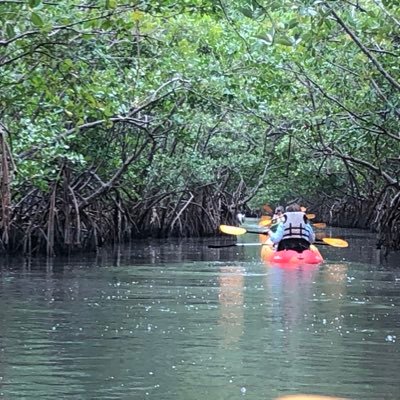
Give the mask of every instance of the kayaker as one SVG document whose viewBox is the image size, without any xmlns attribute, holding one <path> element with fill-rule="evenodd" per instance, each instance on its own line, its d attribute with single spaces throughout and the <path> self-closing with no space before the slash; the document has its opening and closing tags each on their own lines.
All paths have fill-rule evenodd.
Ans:
<svg viewBox="0 0 400 400">
<path fill-rule="evenodd" d="M 275 209 L 274 214 L 272 218 L 274 221 L 274 219 L 278 220 L 283 215 L 284 211 L 284 207 L 282 206 L 277 206 Z"/>
<path fill-rule="evenodd" d="M 237 219 L 240 225 L 244 224 L 246 218 L 244 213 L 241 210 L 239 213 L 238 211 L 237 218 Z"/>
<path fill-rule="evenodd" d="M 305 213 L 301 211 L 301 209 L 299 205 L 295 203 L 286 207 L 286 211 L 283 215 L 283 221 L 279 223 L 275 232 L 271 231 L 269 237 L 272 242 L 277 245 L 277 250 L 294 250 L 301 253 L 304 249 L 309 249 L 311 243 L 315 242 L 315 235 L 312 227 L 307 218 Z"/>
<path fill-rule="evenodd" d="M 284 207 L 282 206 L 277 206 L 275 209 L 271 222 L 270 231 L 275 232 L 276 232 L 277 229 L 280 222 L 282 222 L 284 219 Z"/>
</svg>

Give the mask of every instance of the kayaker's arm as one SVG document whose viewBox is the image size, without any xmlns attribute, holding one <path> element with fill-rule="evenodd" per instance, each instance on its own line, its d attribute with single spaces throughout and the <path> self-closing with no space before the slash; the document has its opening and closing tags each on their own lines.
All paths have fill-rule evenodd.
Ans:
<svg viewBox="0 0 400 400">
<path fill-rule="evenodd" d="M 314 243 L 315 241 L 315 234 L 313 229 L 310 223 L 307 223 L 306 226 L 307 231 L 309 235 L 309 241 L 310 243 Z"/>
<path fill-rule="evenodd" d="M 273 233 L 271 229 L 269 232 L 269 239 L 275 244 L 280 243 L 278 242 L 282 239 L 284 232 L 284 227 L 282 223 L 279 223 L 277 229 Z"/>
</svg>

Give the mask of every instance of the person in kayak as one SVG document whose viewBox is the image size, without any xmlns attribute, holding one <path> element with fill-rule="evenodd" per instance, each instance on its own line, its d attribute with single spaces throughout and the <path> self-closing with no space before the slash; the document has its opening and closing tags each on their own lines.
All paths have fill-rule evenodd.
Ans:
<svg viewBox="0 0 400 400">
<path fill-rule="evenodd" d="M 273 219 L 278 219 L 283 216 L 284 211 L 284 207 L 282 206 L 277 206 L 275 209 L 274 214 L 272 218 Z"/>
<path fill-rule="evenodd" d="M 284 207 L 282 206 L 277 206 L 275 209 L 271 222 L 270 231 L 275 232 L 276 232 L 277 229 L 279 225 L 279 223 L 284 221 Z"/>
<path fill-rule="evenodd" d="M 283 221 L 279 223 L 275 232 L 270 231 L 269 237 L 272 242 L 277 245 L 277 250 L 293 250 L 300 252 L 310 248 L 310 246 L 315 240 L 315 235 L 312 227 L 307 218 L 305 213 L 301 211 L 301 207 L 296 203 L 286 207 L 286 211 L 283 215 Z"/>
<path fill-rule="evenodd" d="M 240 211 L 239 211 L 236 217 L 240 225 L 244 224 L 246 217 L 244 212 Z"/>
</svg>

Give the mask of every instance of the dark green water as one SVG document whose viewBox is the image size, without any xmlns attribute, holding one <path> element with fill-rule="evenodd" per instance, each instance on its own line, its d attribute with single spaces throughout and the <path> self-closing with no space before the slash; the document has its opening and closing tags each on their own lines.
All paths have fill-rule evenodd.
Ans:
<svg viewBox="0 0 400 400">
<path fill-rule="evenodd" d="M 391 264 L 380 265 L 370 237 L 354 231 L 346 231 L 350 245 L 349 249 L 320 248 L 327 261 L 319 267 L 280 268 L 266 265 L 261 259 L 259 247 L 235 247 L 218 250 L 208 249 L 206 245 L 217 240 L 202 241 L 137 243 L 114 252 L 104 251 L 96 257 L 57 258 L 52 261 L 4 260 L 0 272 L 0 399 L 120 399 L 207 400 L 212 399 L 269 400 L 286 394 L 307 393 L 346 397 L 352 399 L 398 399 L 400 390 L 400 268 L 396 268 L 396 259 Z M 245 241 L 254 241 L 255 237 L 247 234 Z"/>
</svg>

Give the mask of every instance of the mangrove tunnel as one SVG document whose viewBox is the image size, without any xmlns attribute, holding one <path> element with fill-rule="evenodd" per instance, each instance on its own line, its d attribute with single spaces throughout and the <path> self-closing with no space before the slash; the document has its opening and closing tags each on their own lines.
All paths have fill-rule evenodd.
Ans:
<svg viewBox="0 0 400 400">
<path fill-rule="evenodd" d="M 400 5 L 390 1 L 316 1 L 302 0 L 256 1 L 196 0 L 180 2 L 169 0 L 91 0 L 50 2 L 42 0 L 0 1 L 0 183 L 1 187 L 0 248 L 1 254 L 52 255 L 95 250 L 101 246 L 128 241 L 132 238 L 217 235 L 220 223 L 234 224 L 237 211 L 260 212 L 264 204 L 284 204 L 295 199 L 331 226 L 364 228 L 377 233 L 377 246 L 388 252 L 400 248 L 400 69 Z"/>
</svg>

